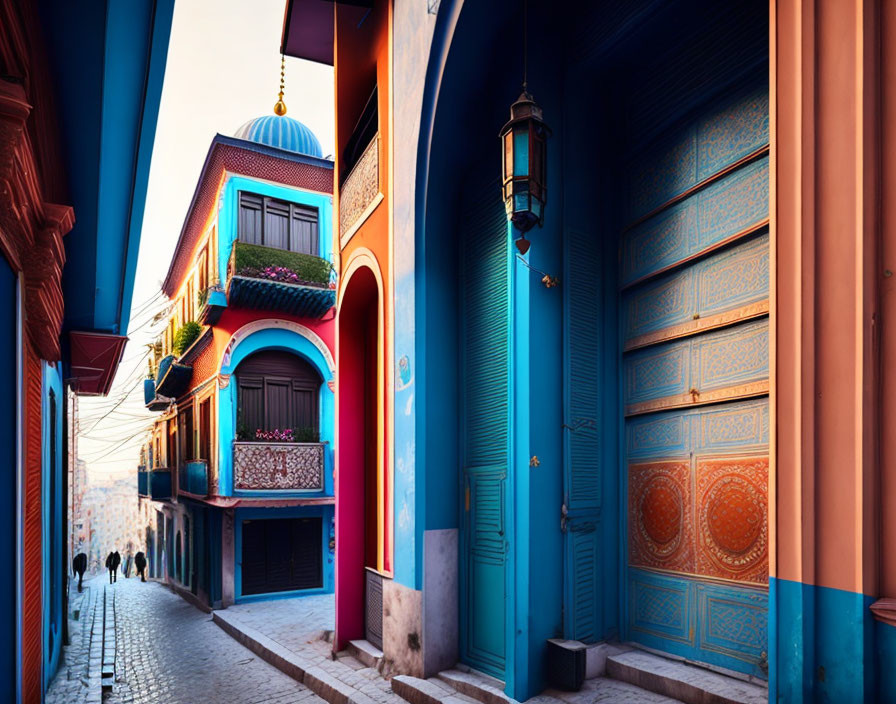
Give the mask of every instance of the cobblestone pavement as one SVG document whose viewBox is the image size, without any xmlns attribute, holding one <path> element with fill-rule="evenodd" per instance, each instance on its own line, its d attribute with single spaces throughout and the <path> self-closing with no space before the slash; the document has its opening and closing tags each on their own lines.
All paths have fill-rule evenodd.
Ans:
<svg viewBox="0 0 896 704">
<path fill-rule="evenodd" d="M 107 704 L 143 703 L 186 704 L 225 702 L 229 704 L 293 703 L 320 704 L 324 702 L 304 686 L 257 657 L 213 623 L 210 615 L 200 611 L 159 583 L 133 579 L 120 579 L 114 588 L 117 626 L 116 679 L 112 692 L 102 698 Z M 85 700 L 61 698 L 62 686 L 59 695 L 47 702 L 76 702 Z M 56 678 L 67 677 L 67 669 Z"/>
</svg>

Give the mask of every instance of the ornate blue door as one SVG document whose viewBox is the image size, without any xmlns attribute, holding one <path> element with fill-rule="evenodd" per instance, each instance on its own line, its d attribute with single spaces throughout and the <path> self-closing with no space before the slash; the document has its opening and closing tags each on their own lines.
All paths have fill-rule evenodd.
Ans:
<svg viewBox="0 0 896 704">
<path fill-rule="evenodd" d="M 629 640 L 692 659 L 764 677 L 767 644 L 769 379 L 768 96 L 765 86 L 716 97 L 694 117 L 633 157 L 626 167 L 626 222 L 621 245 L 621 322 L 624 435 L 623 514 L 627 515 L 625 636 Z"/>
<path fill-rule="evenodd" d="M 506 588 L 508 540 L 507 531 L 507 514 L 510 431 L 509 370 L 510 320 L 510 240 L 503 206 L 491 188 L 484 188 L 465 200 L 466 208 L 461 217 L 461 326 L 462 440 L 461 625 L 461 659 L 469 665 L 503 679 L 505 668 Z"/>
</svg>

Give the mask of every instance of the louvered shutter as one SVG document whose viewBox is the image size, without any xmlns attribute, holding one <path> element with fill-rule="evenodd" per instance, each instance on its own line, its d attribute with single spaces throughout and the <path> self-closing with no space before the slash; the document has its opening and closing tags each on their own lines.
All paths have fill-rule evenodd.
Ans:
<svg viewBox="0 0 896 704">
<path fill-rule="evenodd" d="M 239 239 L 244 242 L 254 244 L 262 244 L 262 197 L 247 193 L 240 193 L 238 233 Z"/>
<path fill-rule="evenodd" d="M 289 249 L 290 211 L 289 203 L 273 199 L 265 198 L 265 216 L 263 242 L 264 246 L 280 249 Z"/>
<path fill-rule="evenodd" d="M 585 642 L 592 642 L 600 636 L 599 612 L 600 588 L 598 569 L 599 555 L 600 479 L 599 411 L 600 341 L 600 281 L 597 274 L 600 268 L 594 237 L 581 232 L 569 231 L 566 238 L 567 256 L 565 293 L 568 313 L 566 336 L 566 422 L 564 485 L 564 501 L 567 511 L 565 527 L 565 629 L 567 637 Z"/>
</svg>

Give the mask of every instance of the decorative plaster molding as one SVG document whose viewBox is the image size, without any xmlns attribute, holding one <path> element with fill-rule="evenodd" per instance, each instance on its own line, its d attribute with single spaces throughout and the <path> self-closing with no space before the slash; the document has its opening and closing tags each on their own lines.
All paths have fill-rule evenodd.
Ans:
<svg viewBox="0 0 896 704">
<path fill-rule="evenodd" d="M 242 342 L 254 333 L 266 330 L 280 329 L 292 332 L 308 340 L 323 356 L 331 375 L 335 375 L 335 362 L 329 349 L 322 339 L 313 331 L 305 326 L 295 322 L 279 319 L 264 319 L 251 322 L 238 329 L 231 338 L 224 353 L 219 370 L 219 384 L 222 375 L 230 377 L 228 373 L 222 371 L 230 366 L 233 353 Z"/>
<path fill-rule="evenodd" d="M 892 626 L 896 626 L 896 598 L 880 598 L 869 607 L 875 619 L 879 621 Z"/>
</svg>

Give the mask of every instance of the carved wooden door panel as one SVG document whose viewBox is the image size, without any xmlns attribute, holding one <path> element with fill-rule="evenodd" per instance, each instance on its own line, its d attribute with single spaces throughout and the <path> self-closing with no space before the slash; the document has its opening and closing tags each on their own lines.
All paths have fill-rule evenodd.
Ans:
<svg viewBox="0 0 896 704">
<path fill-rule="evenodd" d="M 764 86 L 717 97 L 684 126 L 665 136 L 628 166 L 626 226 L 621 243 L 621 321 L 624 434 L 624 513 L 627 517 L 625 632 L 628 639 L 681 656 L 765 677 L 768 590 L 769 294 L 768 184 L 768 94 Z"/>
</svg>

